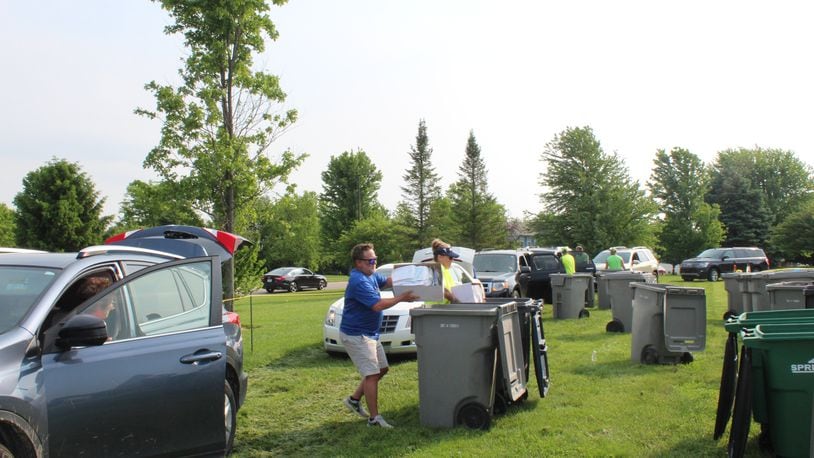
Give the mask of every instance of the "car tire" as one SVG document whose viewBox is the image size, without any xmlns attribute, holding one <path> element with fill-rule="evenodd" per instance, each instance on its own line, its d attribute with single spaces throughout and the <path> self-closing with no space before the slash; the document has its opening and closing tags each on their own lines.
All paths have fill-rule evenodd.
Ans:
<svg viewBox="0 0 814 458">
<path fill-rule="evenodd" d="M 290 282 L 288 287 L 288 291 L 293 293 L 294 292 L 299 291 L 299 288 L 297 283 L 293 281 L 291 282 Z"/>
<path fill-rule="evenodd" d="M 273 294 L 274 289 L 275 288 L 266 288 L 267 293 L 271 294 L 272 292 Z"/>
<path fill-rule="evenodd" d="M 7 448 L 2 444 L 0 444 L 0 458 L 13 458 L 14 456 L 8 448 Z"/>
<path fill-rule="evenodd" d="M 324 280 L 320 280 L 317 287 L 318 290 L 322 290 L 327 286 L 327 282 Z"/>
<path fill-rule="evenodd" d="M 720 278 L 720 274 L 717 268 L 711 268 L 708 273 L 708 280 L 712 282 L 718 281 Z"/>
<path fill-rule="evenodd" d="M 691 282 L 693 281 L 693 277 L 682 276 L 682 280 L 686 282 Z"/>
<path fill-rule="evenodd" d="M 235 438 L 237 418 L 237 403 L 232 388 L 228 381 L 224 381 L 224 407 L 225 435 L 226 442 L 224 451 L 226 456 L 231 453 Z"/>
</svg>

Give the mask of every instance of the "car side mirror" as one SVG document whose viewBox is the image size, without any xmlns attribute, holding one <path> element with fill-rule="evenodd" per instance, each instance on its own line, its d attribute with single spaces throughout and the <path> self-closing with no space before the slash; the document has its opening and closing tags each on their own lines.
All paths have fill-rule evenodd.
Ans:
<svg viewBox="0 0 814 458">
<path fill-rule="evenodd" d="M 101 345 L 108 340 L 108 335 L 105 321 L 97 316 L 84 314 L 80 314 L 69 319 L 60 330 L 56 342 L 57 346 L 66 350 L 78 346 L 96 346 Z"/>
<path fill-rule="evenodd" d="M 520 273 L 529 273 L 531 272 L 531 268 L 528 266 L 521 266 L 520 269 Z"/>
<path fill-rule="evenodd" d="M 721 260 L 723 261 L 729 258 L 729 256 L 722 256 Z"/>
</svg>

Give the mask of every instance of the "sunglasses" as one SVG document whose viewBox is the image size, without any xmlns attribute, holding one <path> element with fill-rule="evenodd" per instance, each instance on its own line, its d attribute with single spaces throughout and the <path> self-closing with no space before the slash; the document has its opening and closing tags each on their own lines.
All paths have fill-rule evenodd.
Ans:
<svg viewBox="0 0 814 458">
<path fill-rule="evenodd" d="M 377 258 L 357 258 L 357 260 L 366 261 L 367 261 L 369 265 L 375 265 L 377 262 Z"/>
</svg>

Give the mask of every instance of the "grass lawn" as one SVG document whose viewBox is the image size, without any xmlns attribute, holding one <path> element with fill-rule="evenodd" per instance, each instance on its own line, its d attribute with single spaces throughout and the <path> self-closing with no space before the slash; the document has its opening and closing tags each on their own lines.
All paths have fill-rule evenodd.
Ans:
<svg viewBox="0 0 814 458">
<path fill-rule="evenodd" d="M 415 357 L 391 358 L 391 371 L 380 383 L 380 412 L 396 428 L 392 430 L 369 429 L 363 420 L 347 412 L 341 402 L 360 380 L 349 359 L 329 356 L 321 349 L 322 323 L 328 305 L 343 293 L 339 291 L 299 292 L 295 294 L 259 295 L 236 304 L 244 327 L 245 363 L 250 377 L 248 397 L 239 414 L 234 456 L 357 456 L 373 454 L 383 456 L 726 456 L 727 434 L 718 442 L 712 440 L 725 337 L 722 320 L 727 298 L 723 283 L 695 282 L 691 286 L 706 288 L 707 320 L 707 350 L 695 353 L 695 361 L 687 365 L 646 366 L 630 361 L 630 334 L 605 333 L 605 325 L 612 318 L 610 310 L 591 309 L 591 317 L 578 320 L 552 320 L 550 304 L 545 305 L 543 314 L 552 384 L 547 398 L 540 399 L 535 381 L 529 381 L 529 398 L 522 404 L 511 406 L 506 414 L 494 418 L 489 431 L 474 431 L 461 428 L 440 431 L 419 425 L 417 361 Z M 748 453 L 760 457 L 756 440 L 759 426 L 752 425 Z M 660 281 L 690 286 L 675 276 L 662 276 Z M 596 351 L 596 362 L 590 357 Z"/>
</svg>

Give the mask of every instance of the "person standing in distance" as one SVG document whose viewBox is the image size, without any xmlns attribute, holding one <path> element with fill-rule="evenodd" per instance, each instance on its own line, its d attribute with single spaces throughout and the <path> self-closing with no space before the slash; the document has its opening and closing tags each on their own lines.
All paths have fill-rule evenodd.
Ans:
<svg viewBox="0 0 814 458">
<path fill-rule="evenodd" d="M 444 298 L 443 303 L 454 303 L 458 301 L 451 291 L 453 287 L 461 284 L 460 280 L 452 270 L 451 266 L 454 258 L 458 258 L 459 254 L 453 251 L 449 244 L 439 239 L 432 240 L 432 248 L 434 261 L 439 263 L 441 267 L 444 291 Z"/>
<path fill-rule="evenodd" d="M 619 271 L 625 269 L 624 261 L 622 257 L 616 254 L 617 252 L 615 248 L 610 248 L 610 254 L 606 260 L 606 269 L 610 271 Z"/>
<path fill-rule="evenodd" d="M 575 259 L 570 253 L 570 249 L 567 247 L 562 247 L 562 255 L 561 260 L 564 268 L 567 275 L 571 275 L 575 273 L 576 269 Z"/>
<path fill-rule="evenodd" d="M 372 244 L 364 243 L 355 246 L 351 252 L 353 266 L 345 292 L 343 317 L 340 328 L 340 338 L 349 356 L 363 378 L 352 395 L 344 399 L 343 403 L 348 409 L 362 417 L 368 418 L 368 426 L 392 428 L 380 415 L 378 409 L 378 383 L 389 370 L 388 362 L 378 334 L 383 315 L 382 311 L 399 303 L 419 299 L 409 290 L 395 297 L 385 299 L 381 298 L 380 288 L 392 286 L 392 278 L 386 278 L 376 272 L 377 258 Z M 363 395 L 370 412 L 365 411 L 360 402 Z"/>
</svg>

